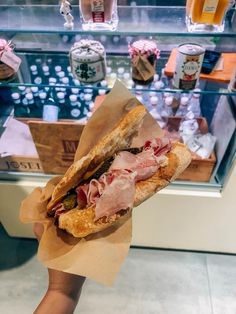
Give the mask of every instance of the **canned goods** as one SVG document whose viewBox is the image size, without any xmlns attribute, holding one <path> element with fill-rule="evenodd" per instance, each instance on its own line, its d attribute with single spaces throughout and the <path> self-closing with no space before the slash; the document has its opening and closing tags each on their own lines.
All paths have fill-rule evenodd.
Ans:
<svg viewBox="0 0 236 314">
<path fill-rule="evenodd" d="M 205 50 L 202 46 L 195 44 L 188 43 L 190 44 L 183 44 L 179 46 L 176 59 L 176 66 L 173 81 L 173 86 L 176 88 L 186 90 L 190 90 L 195 88 L 200 75 L 200 73 L 204 56 Z"/>
<path fill-rule="evenodd" d="M 72 47 L 70 51 L 70 63 L 72 72 L 75 78 L 81 82 L 88 83 L 93 83 L 98 82 L 104 80 L 106 73 L 106 56 L 105 49 L 101 43 L 97 41 L 91 40 L 81 40 L 75 43 Z"/>
</svg>

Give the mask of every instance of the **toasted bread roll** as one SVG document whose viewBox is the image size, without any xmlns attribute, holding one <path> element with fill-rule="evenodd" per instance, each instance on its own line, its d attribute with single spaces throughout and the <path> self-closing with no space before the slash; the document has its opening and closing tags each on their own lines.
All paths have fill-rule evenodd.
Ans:
<svg viewBox="0 0 236 314">
<path fill-rule="evenodd" d="M 78 185 L 87 171 L 92 170 L 103 161 L 111 157 L 118 151 L 130 147 L 133 137 L 136 136 L 143 121 L 143 119 L 147 112 L 144 106 L 139 105 L 126 114 L 120 122 L 114 127 L 112 131 L 108 134 L 91 150 L 89 154 L 85 156 L 71 165 L 65 174 L 62 179 L 55 188 L 50 201 L 47 207 L 49 212 L 66 194 L 70 189 Z"/>
<path fill-rule="evenodd" d="M 172 181 L 177 178 L 180 174 L 189 164 L 191 160 L 191 155 L 186 146 L 180 143 L 173 144 L 173 146 L 171 151 L 165 155 L 168 157 L 168 165 L 159 168 L 157 172 L 150 178 L 146 180 L 137 182 L 135 187 L 136 187 L 134 203 L 134 208 L 166 186 Z M 98 232 L 103 230 L 114 224 L 115 224 L 126 218 L 132 209 L 125 209 L 120 211 L 108 218 L 104 217 L 95 221 L 95 206 L 91 206 L 91 207 L 84 209 L 75 208 L 59 216 L 59 228 L 64 229 L 75 237 L 84 237 L 90 234 Z"/>
</svg>

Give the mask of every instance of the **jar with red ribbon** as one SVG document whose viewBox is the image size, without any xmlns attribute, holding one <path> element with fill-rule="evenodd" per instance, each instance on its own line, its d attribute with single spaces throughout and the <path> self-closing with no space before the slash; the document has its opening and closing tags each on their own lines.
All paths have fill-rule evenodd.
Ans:
<svg viewBox="0 0 236 314">
<path fill-rule="evenodd" d="M 16 67 L 16 62 L 15 58 L 20 59 L 14 55 L 13 52 L 14 48 L 12 44 L 3 39 L 0 38 L 0 81 L 4 81 L 12 79 L 15 76 L 16 72 L 15 65 Z M 13 54 L 14 58 L 11 59 L 11 58 Z"/>
<path fill-rule="evenodd" d="M 156 41 L 148 40 L 138 40 L 129 45 L 129 53 L 131 57 L 132 61 L 132 77 L 134 82 L 138 84 L 145 85 L 149 84 L 153 81 L 154 75 L 156 72 L 156 62 L 160 55 L 160 51 L 157 47 Z"/>
</svg>

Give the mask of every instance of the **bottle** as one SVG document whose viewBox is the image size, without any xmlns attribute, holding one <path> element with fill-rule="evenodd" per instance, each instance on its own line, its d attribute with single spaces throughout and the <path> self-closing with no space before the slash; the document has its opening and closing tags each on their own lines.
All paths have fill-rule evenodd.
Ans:
<svg viewBox="0 0 236 314">
<path fill-rule="evenodd" d="M 52 98 L 48 98 L 43 107 L 43 120 L 49 122 L 54 122 L 58 121 L 59 109 L 55 102 Z"/>
<path fill-rule="evenodd" d="M 36 86 L 32 86 L 31 89 L 32 94 L 33 92 L 34 97 L 38 97 L 39 93 L 39 88 Z"/>
<path fill-rule="evenodd" d="M 156 109 L 158 105 L 158 97 L 156 96 L 152 96 L 151 98 L 150 96 L 150 101 L 151 109 L 155 108 Z"/>
<path fill-rule="evenodd" d="M 61 80 L 61 85 L 64 86 L 69 86 L 69 78 L 67 77 L 63 77 Z M 62 86 L 61 91 L 67 94 L 68 92 L 68 88 L 63 88 Z"/>
<path fill-rule="evenodd" d="M 172 105 L 173 103 L 173 96 L 169 96 L 165 98 L 164 103 L 163 109 L 161 113 L 161 116 L 164 117 L 168 117 L 173 115 Z"/>
<path fill-rule="evenodd" d="M 47 97 L 47 93 L 42 91 L 43 92 L 39 92 L 39 98 L 42 105 L 44 105 L 45 102 Z"/>
<path fill-rule="evenodd" d="M 33 82 L 38 85 L 42 84 L 42 78 L 38 76 L 34 78 Z"/>
<path fill-rule="evenodd" d="M 49 85 L 56 85 L 57 81 L 58 80 L 54 77 L 50 77 L 49 80 Z"/>
<path fill-rule="evenodd" d="M 28 107 L 28 102 L 26 98 L 24 97 L 22 101 L 19 93 L 12 93 L 12 95 L 11 96 L 14 103 L 14 115 L 17 117 L 28 117 L 30 112 L 29 108 Z"/>
<path fill-rule="evenodd" d="M 29 105 L 27 97 L 26 98 L 27 92 L 21 102 L 22 106 L 24 107 L 23 112 L 24 110 L 24 115 L 22 116 L 26 117 L 29 117 L 30 111 Z"/>
<path fill-rule="evenodd" d="M 91 117 L 93 113 L 91 111 L 87 113 L 87 119 L 88 121 Z"/>
<path fill-rule="evenodd" d="M 193 93 L 192 97 L 191 98 L 189 103 L 188 110 L 189 111 L 193 112 L 195 118 L 201 116 L 200 99 L 200 94 Z M 196 89 L 192 92 L 199 92 L 202 90 L 198 89 Z"/>
<path fill-rule="evenodd" d="M 189 32 L 223 32 L 225 23 L 225 17 L 229 4 L 229 0 L 187 0 L 186 7 L 186 22 L 187 28 Z"/>
<path fill-rule="evenodd" d="M 38 58 L 34 61 L 38 64 L 42 64 L 42 59 L 40 58 Z"/>
<path fill-rule="evenodd" d="M 73 76 L 71 69 L 71 66 L 67 66 L 67 71 L 69 76 Z"/>
<path fill-rule="evenodd" d="M 34 76 L 38 75 L 38 70 L 37 65 L 31 65 L 30 68 L 30 70 L 33 76 L 34 74 Z"/>
<path fill-rule="evenodd" d="M 72 117 L 73 118 L 78 119 L 76 118 L 80 118 L 78 117 L 82 114 L 81 113 L 80 109 L 76 108 L 75 108 L 71 110 L 70 113 Z"/>
<path fill-rule="evenodd" d="M 156 72 L 156 74 L 154 74 L 153 83 L 160 81 L 159 80 L 159 76 Z"/>
<path fill-rule="evenodd" d="M 77 88 L 71 88 L 71 93 L 75 95 L 78 95 L 79 93 L 79 89 Z"/>
<path fill-rule="evenodd" d="M 189 111 L 182 119 L 180 123 L 179 130 L 179 132 L 181 136 L 184 143 L 185 143 L 192 137 L 199 132 L 199 125 L 197 121 L 194 117 L 194 116 L 193 112 Z"/>
<path fill-rule="evenodd" d="M 56 65 L 54 69 L 56 74 L 60 72 L 62 70 L 61 66 L 57 65 L 57 67 Z"/>
<path fill-rule="evenodd" d="M 76 86 L 80 86 L 80 81 L 77 79 L 73 79 L 73 81 L 75 85 Z"/>
<path fill-rule="evenodd" d="M 160 80 L 163 84 L 165 89 L 166 88 L 169 86 L 169 82 L 168 78 L 165 74 L 165 68 L 163 68 L 162 67 Z"/>
<path fill-rule="evenodd" d="M 92 94 L 85 94 L 84 97 L 84 105 L 87 110 L 90 111 L 90 104 L 92 100 Z"/>
<path fill-rule="evenodd" d="M 175 115 L 179 117 L 184 117 L 188 112 L 189 102 L 189 98 L 185 96 L 182 96 L 180 100 L 180 104 L 178 109 L 177 110 Z"/>
<path fill-rule="evenodd" d="M 127 87 L 128 89 L 132 89 L 134 87 L 134 83 L 132 79 L 129 79 L 127 82 Z"/>
<path fill-rule="evenodd" d="M 27 93 L 25 96 L 28 101 L 28 105 L 33 105 L 34 103 L 34 98 L 32 93 Z"/>
<path fill-rule="evenodd" d="M 100 83 L 100 86 L 103 87 L 107 87 L 108 84 L 106 80 L 102 80 Z"/>
<path fill-rule="evenodd" d="M 12 93 L 11 96 L 13 101 L 15 105 L 19 105 L 21 102 L 21 98 L 19 93 L 15 92 L 16 93 Z"/>
<path fill-rule="evenodd" d="M 46 65 L 45 64 L 42 68 L 44 75 L 45 76 L 47 77 L 50 76 L 49 67 Z"/>
<path fill-rule="evenodd" d="M 158 90 L 164 89 L 165 87 L 164 83 L 162 81 L 158 81 L 154 83 L 154 88 Z"/>
<path fill-rule="evenodd" d="M 18 86 L 18 90 L 20 91 L 21 96 L 24 96 L 26 93 L 26 87 L 24 86 Z"/>
<path fill-rule="evenodd" d="M 98 92 L 99 95 L 102 96 L 106 94 L 106 90 L 104 89 L 99 89 Z"/>
<path fill-rule="evenodd" d="M 90 31 L 98 30 L 102 31 L 103 30 L 108 30 L 112 31 L 116 30 L 118 23 L 117 0 L 113 0 L 105 1 L 104 0 L 98 1 L 93 0 L 89 1 L 85 0 L 79 0 L 80 8 L 80 14 L 82 26 L 83 30 Z"/>
<path fill-rule="evenodd" d="M 150 113 L 152 116 L 158 123 L 161 128 L 164 128 L 167 124 L 168 123 L 164 121 L 161 116 L 157 111 L 156 108 L 153 108 L 150 112 Z"/>
<path fill-rule="evenodd" d="M 123 80 L 126 85 L 129 81 L 131 77 L 130 73 L 129 72 L 125 72 L 123 75 Z"/>
<path fill-rule="evenodd" d="M 74 107 L 77 106 L 77 96 L 73 94 L 69 96 L 70 101 L 70 105 Z"/>
<path fill-rule="evenodd" d="M 150 91 L 149 94 L 150 99 L 151 97 L 156 96 L 157 93 L 153 91 Z"/>
<path fill-rule="evenodd" d="M 117 74 L 114 72 L 113 71 L 110 75 L 109 79 L 108 80 L 108 87 L 111 88 L 112 88 L 117 78 Z"/>
<path fill-rule="evenodd" d="M 120 67 L 117 69 L 118 77 L 119 79 L 123 79 L 123 76 L 125 71 L 124 67 Z"/>
<path fill-rule="evenodd" d="M 61 71 L 57 73 L 57 75 L 59 79 L 60 82 L 62 82 L 62 80 L 65 76 L 65 72 L 63 71 Z"/>
</svg>

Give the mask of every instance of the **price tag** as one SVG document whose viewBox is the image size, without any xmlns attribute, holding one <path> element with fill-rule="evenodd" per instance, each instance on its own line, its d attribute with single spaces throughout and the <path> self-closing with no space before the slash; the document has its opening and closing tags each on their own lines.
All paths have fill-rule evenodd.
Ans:
<svg viewBox="0 0 236 314">
<path fill-rule="evenodd" d="M 6 51 L 2 53 L 0 60 L 5 64 L 12 68 L 15 72 L 17 72 L 21 63 L 21 59 L 17 56 L 11 51 Z"/>
</svg>

